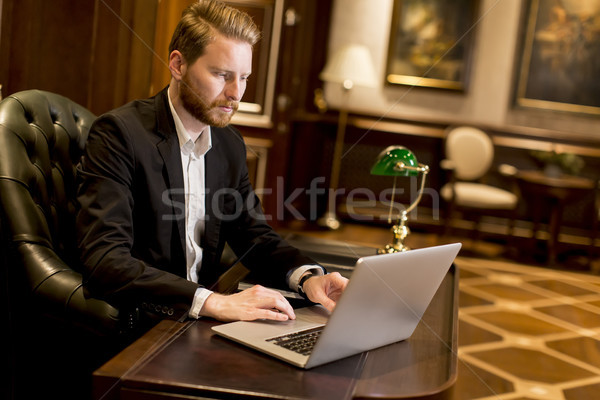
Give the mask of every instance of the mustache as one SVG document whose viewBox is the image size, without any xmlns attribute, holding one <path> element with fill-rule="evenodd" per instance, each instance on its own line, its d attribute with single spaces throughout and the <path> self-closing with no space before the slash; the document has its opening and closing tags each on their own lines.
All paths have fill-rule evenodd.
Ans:
<svg viewBox="0 0 600 400">
<path fill-rule="evenodd" d="M 239 106 L 239 102 L 233 101 L 216 101 L 211 105 L 214 107 L 229 107 L 233 109 L 236 112 Z"/>
</svg>

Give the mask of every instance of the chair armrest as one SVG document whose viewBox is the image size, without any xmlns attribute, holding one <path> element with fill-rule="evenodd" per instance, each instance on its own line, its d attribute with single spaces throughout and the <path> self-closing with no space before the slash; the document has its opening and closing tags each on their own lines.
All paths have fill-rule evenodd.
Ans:
<svg viewBox="0 0 600 400">
<path fill-rule="evenodd" d="M 104 301 L 86 296 L 82 281 L 82 275 L 71 268 L 51 249 L 40 244 L 23 242 L 16 249 L 16 255 L 22 263 L 25 276 L 35 308 L 32 312 L 48 315 L 67 323 L 103 336 L 115 336 L 121 333 L 119 310 Z"/>
<path fill-rule="evenodd" d="M 452 160 L 448 159 L 444 159 L 440 161 L 440 167 L 445 170 L 449 171 L 453 171 L 455 168 L 455 164 Z"/>
<path fill-rule="evenodd" d="M 508 177 L 514 177 L 518 173 L 518 169 L 512 165 L 502 163 L 504 164 L 499 165 L 498 170 L 501 175 Z"/>
</svg>

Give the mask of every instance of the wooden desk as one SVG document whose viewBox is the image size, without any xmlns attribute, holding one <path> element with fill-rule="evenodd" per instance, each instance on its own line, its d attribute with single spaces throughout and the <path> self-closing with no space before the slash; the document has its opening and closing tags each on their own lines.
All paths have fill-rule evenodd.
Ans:
<svg viewBox="0 0 600 400">
<path fill-rule="evenodd" d="M 541 217 L 542 204 L 549 204 L 551 212 L 549 223 L 548 256 L 548 263 L 554 265 L 557 253 L 558 237 L 561 224 L 564 205 L 590 191 L 595 190 L 595 182 L 591 179 L 564 174 L 556 177 L 546 175 L 541 171 L 519 171 L 516 176 L 521 191 L 525 198 L 530 199 L 533 207 L 533 217 L 534 225 L 532 238 L 534 239 L 538 230 Z"/>
<path fill-rule="evenodd" d="M 144 336 L 94 373 L 94 399 L 182 399 L 201 398 L 232 399 L 255 398 L 299 399 L 418 398 L 439 399 L 447 395 L 456 379 L 457 363 L 458 281 L 457 271 L 452 267 L 412 337 L 403 341 L 309 370 L 303 370 L 214 335 L 210 329 L 218 321 L 202 320 L 181 323 L 163 321 Z"/>
</svg>

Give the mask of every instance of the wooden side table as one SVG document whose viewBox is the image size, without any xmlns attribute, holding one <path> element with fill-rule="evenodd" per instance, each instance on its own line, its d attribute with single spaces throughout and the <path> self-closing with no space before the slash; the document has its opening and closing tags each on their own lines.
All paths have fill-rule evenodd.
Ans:
<svg viewBox="0 0 600 400">
<path fill-rule="evenodd" d="M 548 254 L 547 262 L 550 264 L 555 264 L 557 253 L 558 237 L 562 220 L 563 209 L 565 205 L 590 191 L 595 190 L 595 183 L 592 179 L 576 176 L 564 174 L 555 177 L 546 175 L 542 171 L 532 170 L 520 171 L 515 175 L 524 198 L 530 199 L 533 208 L 534 224 L 532 238 L 534 238 L 539 227 L 542 205 L 549 204 L 551 211 L 549 225 Z"/>
</svg>

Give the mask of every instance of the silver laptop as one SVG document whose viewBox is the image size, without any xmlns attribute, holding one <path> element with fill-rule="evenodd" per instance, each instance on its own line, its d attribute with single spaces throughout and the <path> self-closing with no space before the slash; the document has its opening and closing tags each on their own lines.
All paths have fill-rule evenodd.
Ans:
<svg viewBox="0 0 600 400">
<path fill-rule="evenodd" d="M 409 338 L 413 333 L 460 249 L 460 242 L 399 253 L 361 257 L 356 263 L 347 287 L 332 314 L 319 305 L 295 310 L 296 319 L 283 322 L 263 320 L 247 322 L 241 321 L 223 324 L 212 328 L 217 334 L 273 356 L 299 367 L 307 369 Z"/>
</svg>

